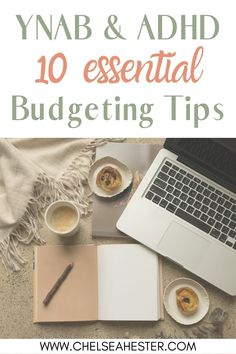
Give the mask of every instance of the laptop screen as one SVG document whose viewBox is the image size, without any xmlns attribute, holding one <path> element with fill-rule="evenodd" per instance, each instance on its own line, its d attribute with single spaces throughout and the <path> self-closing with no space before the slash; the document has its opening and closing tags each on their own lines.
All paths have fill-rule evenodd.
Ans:
<svg viewBox="0 0 236 354">
<path fill-rule="evenodd" d="M 219 178 L 227 188 L 229 183 L 231 186 L 230 190 L 236 191 L 236 139 L 215 138 L 211 139 L 203 138 L 183 138 L 181 139 L 167 139 L 165 146 L 179 155 L 184 157 L 192 161 L 194 165 L 199 166 L 211 172 L 211 178 L 212 175 L 217 177 L 217 182 Z"/>
</svg>

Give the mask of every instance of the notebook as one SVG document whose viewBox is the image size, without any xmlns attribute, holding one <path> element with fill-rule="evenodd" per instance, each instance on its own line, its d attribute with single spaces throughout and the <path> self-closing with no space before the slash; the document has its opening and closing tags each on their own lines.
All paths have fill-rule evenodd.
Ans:
<svg viewBox="0 0 236 354">
<path fill-rule="evenodd" d="M 128 237 L 116 228 L 116 224 L 124 209 L 129 199 L 132 188 L 132 185 L 121 194 L 112 198 L 103 198 L 93 195 L 93 204 L 92 227 L 92 237 Z M 129 167 L 133 173 L 137 172 L 142 179 L 161 147 L 160 145 L 146 144 L 122 143 L 109 143 L 96 149 L 96 160 L 97 160 L 106 156 L 110 156 L 117 159 Z"/>
<path fill-rule="evenodd" d="M 41 246 L 35 247 L 34 258 L 34 283 L 33 306 L 33 322 L 56 322 L 105 320 L 110 321 L 156 321 L 163 317 L 161 290 L 161 277 L 159 260 L 157 255 L 142 245 L 130 244 L 105 245 Z M 73 268 L 52 298 L 47 307 L 43 303 L 44 298 L 68 265 L 73 262 Z"/>
</svg>

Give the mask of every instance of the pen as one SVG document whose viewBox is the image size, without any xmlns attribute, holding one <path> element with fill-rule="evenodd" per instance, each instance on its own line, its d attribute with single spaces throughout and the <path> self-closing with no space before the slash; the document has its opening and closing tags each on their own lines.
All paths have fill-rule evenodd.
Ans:
<svg viewBox="0 0 236 354">
<path fill-rule="evenodd" d="M 53 286 L 44 299 L 43 302 L 44 305 L 47 306 L 49 302 L 50 302 L 54 295 L 66 278 L 72 269 L 73 267 L 73 263 L 70 263 L 65 269 L 61 275 L 57 280 Z"/>
</svg>

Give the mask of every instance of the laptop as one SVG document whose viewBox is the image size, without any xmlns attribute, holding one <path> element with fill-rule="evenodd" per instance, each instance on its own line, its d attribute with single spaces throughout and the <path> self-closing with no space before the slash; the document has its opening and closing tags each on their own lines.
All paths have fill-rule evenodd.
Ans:
<svg viewBox="0 0 236 354">
<path fill-rule="evenodd" d="M 236 139 L 220 139 L 183 138 L 179 139 L 166 139 L 164 146 L 157 155 L 138 188 L 119 219 L 116 227 L 121 231 L 162 255 L 170 259 L 191 272 L 231 295 L 236 295 L 236 281 L 235 277 L 236 261 Z"/>
</svg>

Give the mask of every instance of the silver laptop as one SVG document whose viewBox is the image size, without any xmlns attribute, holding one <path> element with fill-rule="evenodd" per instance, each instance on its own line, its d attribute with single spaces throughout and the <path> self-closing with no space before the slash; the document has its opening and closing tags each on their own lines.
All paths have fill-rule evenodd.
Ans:
<svg viewBox="0 0 236 354">
<path fill-rule="evenodd" d="M 172 260 L 188 270 L 231 295 L 236 295 L 236 280 L 235 276 L 236 262 L 236 139 L 167 139 L 162 150 L 157 155 L 137 190 L 118 221 L 117 225 L 118 229 L 164 256 Z"/>
</svg>

